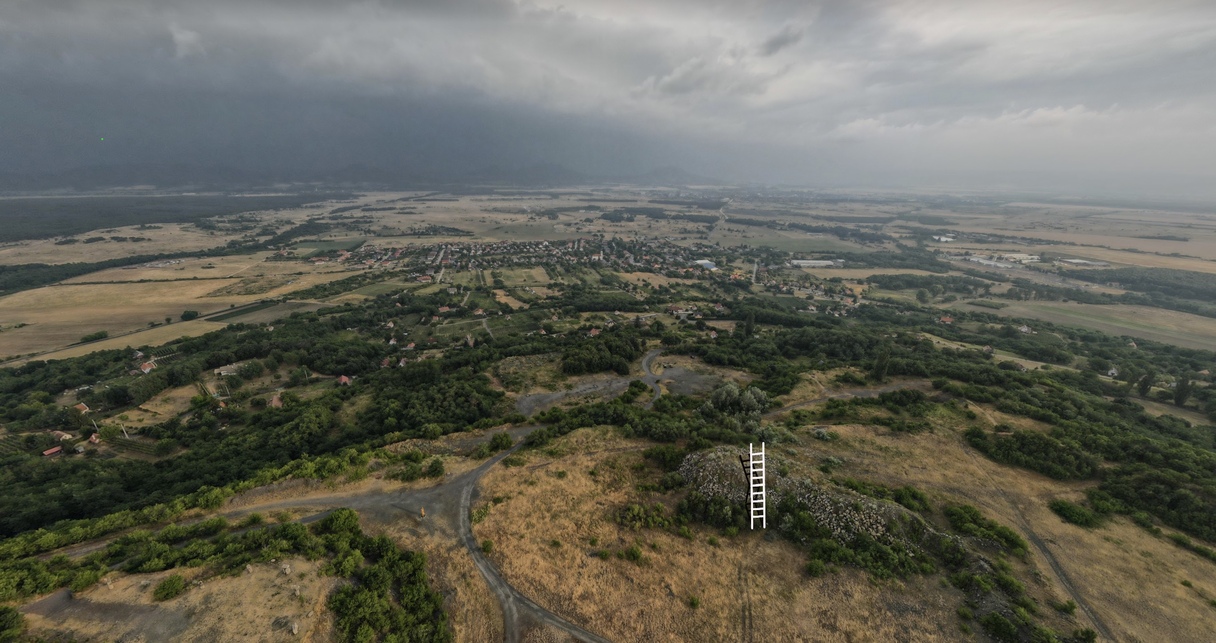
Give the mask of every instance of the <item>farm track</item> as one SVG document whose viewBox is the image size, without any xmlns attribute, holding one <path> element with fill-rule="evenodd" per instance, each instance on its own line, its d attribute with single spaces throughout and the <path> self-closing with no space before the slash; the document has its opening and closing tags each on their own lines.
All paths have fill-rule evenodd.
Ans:
<svg viewBox="0 0 1216 643">
<path fill-rule="evenodd" d="M 749 582 L 748 573 L 744 568 L 744 564 L 741 561 L 738 571 L 738 580 L 740 592 L 740 600 L 741 606 L 740 617 L 741 643 L 754 643 L 755 638 L 754 631 L 754 620 Z"/>
</svg>

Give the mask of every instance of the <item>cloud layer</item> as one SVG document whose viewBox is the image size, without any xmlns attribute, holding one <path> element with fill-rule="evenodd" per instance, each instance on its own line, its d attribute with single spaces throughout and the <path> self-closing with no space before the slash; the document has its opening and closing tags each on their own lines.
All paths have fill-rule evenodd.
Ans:
<svg viewBox="0 0 1216 643">
<path fill-rule="evenodd" d="M 0 7 L 0 85 L 8 88 L 0 98 L 0 169 L 53 169 L 106 162 L 194 161 L 293 168 L 321 168 L 353 163 L 480 165 L 556 161 L 585 171 L 623 173 L 638 165 L 676 164 L 730 178 L 803 183 L 1001 185 L 1000 176 L 1030 173 L 1141 178 L 1131 188 L 1163 192 L 1162 177 L 1193 177 L 1201 184 L 1216 176 L 1216 4 L 1198 1 L 1083 0 L 1015 1 L 878 0 L 805 2 L 770 0 L 388 0 L 347 2 L 268 0 L 10 0 Z M 107 149 L 92 145 L 108 130 Z"/>
</svg>

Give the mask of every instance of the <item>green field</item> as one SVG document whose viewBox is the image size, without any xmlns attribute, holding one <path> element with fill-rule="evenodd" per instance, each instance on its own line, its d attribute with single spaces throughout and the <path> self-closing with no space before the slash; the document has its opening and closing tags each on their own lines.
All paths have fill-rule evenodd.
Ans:
<svg viewBox="0 0 1216 643">
<path fill-rule="evenodd" d="M 1055 302 L 1011 302 L 1008 307 L 998 310 L 984 311 L 1006 317 L 1037 319 L 1057 324 L 1089 328 L 1116 335 L 1124 335 L 1192 348 L 1210 350 L 1216 346 L 1216 319 L 1150 307 L 1118 305 L 1099 305 Z M 952 309 L 975 311 L 975 307 L 956 302 Z"/>
<path fill-rule="evenodd" d="M 304 258 L 308 258 L 329 252 L 345 250 L 350 251 L 358 248 L 366 242 L 366 238 L 330 240 L 324 241 L 320 240 L 304 241 L 298 243 L 294 246 L 294 250 L 298 253 L 302 253 Z"/>
<path fill-rule="evenodd" d="M 369 285 L 357 289 L 351 292 L 355 294 L 370 296 L 376 296 L 396 293 L 401 291 L 405 288 L 406 284 L 400 281 L 388 281 Z"/>
</svg>

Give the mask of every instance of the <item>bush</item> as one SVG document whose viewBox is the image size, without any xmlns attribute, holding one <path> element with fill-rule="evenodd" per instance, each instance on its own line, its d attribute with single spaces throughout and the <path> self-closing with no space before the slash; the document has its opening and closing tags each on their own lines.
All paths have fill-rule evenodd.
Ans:
<svg viewBox="0 0 1216 643">
<path fill-rule="evenodd" d="M 444 462 L 440 458 L 436 457 L 429 462 L 425 470 L 425 476 L 433 478 L 438 478 L 443 476 L 445 472 Z"/>
<path fill-rule="evenodd" d="M 1086 528 L 1094 528 L 1100 525 L 1102 521 L 1100 516 L 1086 507 L 1061 499 L 1057 499 L 1052 501 L 1049 505 L 1050 509 L 1067 522 Z"/>
<path fill-rule="evenodd" d="M 24 633 L 24 623 L 23 616 L 19 611 L 12 607 L 4 606 L 0 606 L 0 643 L 8 643 L 18 641 Z"/>
<path fill-rule="evenodd" d="M 490 554 L 493 550 L 493 542 L 488 539 L 481 542 L 481 549 L 484 554 Z"/>
<path fill-rule="evenodd" d="M 1071 615 L 1075 613 L 1077 606 L 1075 602 L 1071 599 L 1063 602 L 1052 602 L 1052 607 L 1056 610 L 1064 614 Z"/>
<path fill-rule="evenodd" d="M 189 321 L 198 318 L 200 314 L 198 311 L 190 310 L 186 310 L 181 314 L 180 319 L 183 321 Z"/>
<path fill-rule="evenodd" d="M 499 452 L 510 448 L 513 446 L 514 442 L 509 433 L 502 431 L 494 435 L 489 442 L 489 447 L 492 452 Z"/>
<path fill-rule="evenodd" d="M 185 579 L 181 575 L 175 574 L 165 579 L 154 588 L 153 594 L 153 598 L 158 601 L 165 601 L 177 597 L 185 591 L 186 587 Z"/>
<path fill-rule="evenodd" d="M 678 469 L 685 458 L 686 452 L 679 447 L 672 445 L 659 445 L 645 450 L 642 456 L 652 461 L 665 471 L 674 471 Z"/>
<path fill-rule="evenodd" d="M 643 559 L 643 554 L 641 549 L 637 545 L 633 545 L 619 552 L 618 551 L 618 556 L 626 560 L 637 563 L 641 563 Z"/>
<path fill-rule="evenodd" d="M 1018 556 L 1024 556 L 1028 550 L 1028 546 L 1024 539 L 1011 529 L 984 517 L 978 509 L 969 505 L 945 507 L 944 512 L 952 527 L 961 533 L 975 537 L 992 541 Z"/>
<path fill-rule="evenodd" d="M 999 613 L 993 612 L 983 616 L 980 620 L 980 623 L 986 633 L 994 639 L 1003 643 L 1016 643 L 1018 640 L 1018 628 L 1014 623 Z"/>
</svg>

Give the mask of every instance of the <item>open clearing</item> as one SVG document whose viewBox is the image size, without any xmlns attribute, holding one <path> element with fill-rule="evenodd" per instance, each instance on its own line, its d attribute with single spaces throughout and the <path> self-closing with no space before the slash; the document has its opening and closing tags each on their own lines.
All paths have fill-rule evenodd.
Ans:
<svg viewBox="0 0 1216 643">
<path fill-rule="evenodd" d="M 638 493 L 640 452 L 651 444 L 616 438 L 612 429 L 584 429 L 558 441 L 543 453 L 529 452 L 525 467 L 494 469 L 483 479 L 481 507 L 488 507 L 486 518 L 474 527 L 478 539 L 493 541 L 492 558 L 507 580 L 549 609 L 613 640 L 751 640 L 751 628 L 757 640 L 972 640 L 957 629 L 954 609 L 962 600 L 956 591 L 924 578 L 876 583 L 852 568 L 816 579 L 802 573 L 806 557 L 786 541 L 746 532 L 732 538 L 698 527 L 691 541 L 660 530 L 631 531 L 616 524 L 613 513 L 628 503 L 664 501 L 664 496 Z M 1216 584 L 1208 563 L 1120 518 L 1093 532 L 1062 522 L 1046 505 L 1057 496 L 1077 500 L 1084 485 L 1059 483 L 1035 474 L 998 465 L 972 453 L 953 429 L 909 436 L 865 425 L 834 426 L 842 439 L 827 444 L 802 438 L 801 443 L 773 451 L 792 463 L 798 475 L 823 478 L 813 466 L 829 453 L 847 462 L 839 473 L 895 486 L 910 484 L 928 492 L 934 503 L 967 502 L 1023 533 L 1030 524 L 1078 590 L 1122 640 L 1207 641 L 1212 607 L 1178 582 L 1185 579 L 1209 595 L 1216 593 Z M 1027 590 L 1043 603 L 1068 597 L 1046 561 L 1033 552 L 1029 562 L 1041 576 Z M 605 561 L 590 554 L 597 550 L 619 551 L 635 543 L 645 552 L 642 566 L 613 556 Z M 1079 613 L 1075 620 L 1048 614 L 1057 630 L 1089 625 Z M 694 595 L 701 603 L 695 611 L 687 603 Z"/>
<path fill-rule="evenodd" d="M 1216 342 L 1216 319 L 1150 307 L 1123 305 L 1101 305 L 1055 302 L 1010 302 L 1010 306 L 997 310 L 984 310 L 997 315 L 1037 319 L 1057 324 L 1076 326 L 1098 330 L 1119 336 L 1125 335 L 1192 348 L 1210 350 Z M 960 304 L 954 304 L 953 308 L 971 310 L 975 307 L 964 307 Z"/>
<path fill-rule="evenodd" d="M 15 242 L 0 247 L 0 264 L 46 263 L 57 264 L 80 262 L 93 262 L 130 256 L 199 251 L 225 245 L 228 241 L 239 238 L 240 234 L 227 234 L 201 230 L 190 224 L 166 223 L 160 229 L 140 230 L 134 226 L 81 234 L 80 239 L 95 236 L 114 236 L 145 237 L 151 240 L 143 242 L 121 242 L 107 241 L 85 244 L 56 245 L 51 239 Z"/>
<path fill-rule="evenodd" d="M 146 329 L 125 335 L 111 337 L 104 340 L 69 347 L 39 355 L 35 358 L 40 360 L 63 359 L 85 355 L 96 351 L 143 346 L 157 346 L 185 336 L 194 337 L 225 327 L 226 323 L 212 322 L 201 320 L 185 321 Z M 0 346 L 4 346 L 8 334 L 13 331 L 0 332 Z M 29 359 L 23 359 L 8 365 L 18 364 Z"/>
<path fill-rule="evenodd" d="M 186 332 L 177 321 L 184 310 L 195 310 L 205 315 L 264 298 L 271 298 L 347 276 L 347 272 L 310 272 L 299 275 L 276 271 L 274 262 L 257 264 L 235 273 L 239 278 L 75 284 L 54 285 L 15 293 L 0 299 L 0 357 L 66 348 L 63 356 L 84 354 L 110 345 L 112 341 L 90 344 L 82 353 L 69 346 L 88 334 L 104 330 L 113 336 L 147 328 L 150 322 L 163 323 L 166 316 L 175 320 L 165 329 L 148 329 L 153 335 L 122 338 L 118 346 L 154 344 L 197 332 Z M 264 265 L 273 269 L 264 274 L 254 271 Z M 294 269 L 309 269 L 301 264 L 293 264 Z M 263 315 L 256 319 L 274 319 Z"/>
<path fill-rule="evenodd" d="M 200 570 L 177 570 L 138 575 L 110 574 L 110 585 L 101 583 L 73 597 L 64 589 L 27 607 L 27 619 L 32 630 L 70 635 L 74 640 L 143 641 L 273 641 L 284 640 L 327 641 L 332 639 L 332 615 L 325 607 L 327 597 L 340 583 L 340 579 L 319 574 L 321 563 L 294 558 L 272 563 L 252 565 L 252 572 L 233 577 L 213 577 L 175 599 L 162 603 L 152 601 L 152 587 L 175 572 L 192 581 Z M 291 574 L 283 573 L 282 564 L 290 565 Z M 299 633 L 292 636 L 291 625 L 297 625 Z"/>
<path fill-rule="evenodd" d="M 107 331 L 112 335 L 145 327 L 151 322 L 163 323 L 166 316 L 176 320 L 184 310 L 191 309 L 206 313 L 245 303 L 250 298 L 234 297 L 205 298 L 218 285 L 234 282 L 221 280 L 200 280 L 183 282 L 53 286 L 15 293 L 0 299 L 0 323 L 6 327 L 20 323 L 30 324 L 22 328 L 7 330 L 0 334 L 0 355 L 12 355 L 64 347 L 95 331 Z"/>
</svg>

